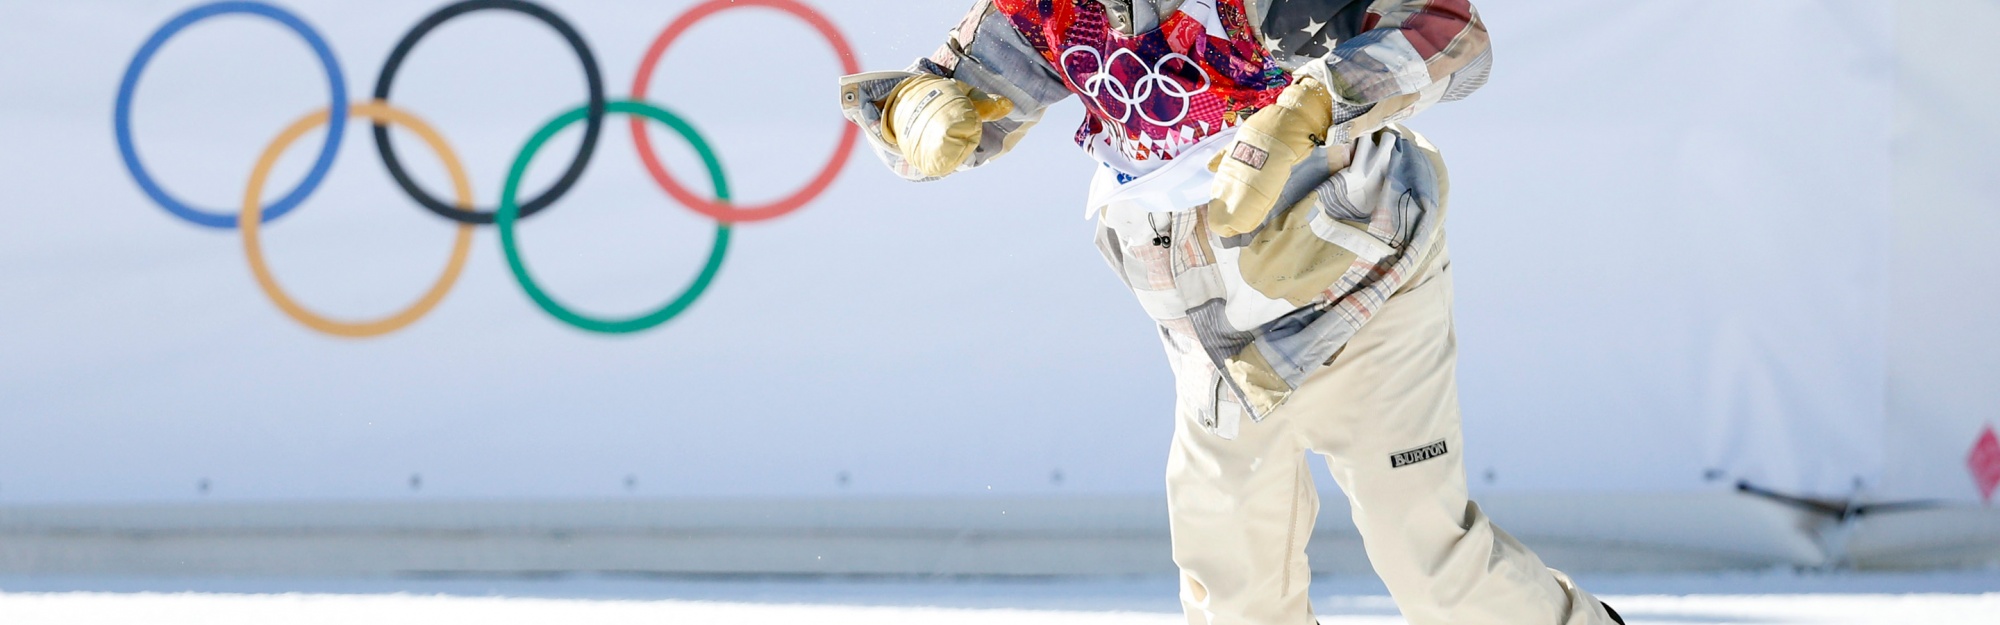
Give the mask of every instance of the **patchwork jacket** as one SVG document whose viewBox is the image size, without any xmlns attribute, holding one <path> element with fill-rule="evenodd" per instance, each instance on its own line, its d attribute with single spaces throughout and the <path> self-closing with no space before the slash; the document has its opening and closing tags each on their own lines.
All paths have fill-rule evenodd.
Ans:
<svg viewBox="0 0 2000 625">
<path fill-rule="evenodd" d="M 1281 405 L 1305 378 L 1335 357 L 1351 336 L 1441 247 L 1449 177 L 1435 148 L 1400 123 L 1436 103 L 1462 99 L 1484 84 L 1492 63 L 1486 30 L 1469 0 L 980 0 L 937 52 L 903 71 L 862 74 L 842 79 L 844 115 L 861 127 L 880 159 L 902 178 L 923 181 L 882 134 L 880 101 L 902 81 L 921 72 L 954 78 L 1015 103 L 1013 114 L 984 126 L 981 143 L 962 168 L 978 167 L 1007 153 L 1054 103 L 1081 94 L 1088 112 L 1076 139 L 1102 163 L 1087 210 L 1098 220 L 1097 246 L 1159 327 L 1179 384 L 1179 406 L 1212 431 L 1231 437 L 1241 415 L 1259 419 Z M 1118 193 L 1213 153 L 1247 117 L 1298 76 L 1312 76 L 1331 87 L 1337 99 L 1330 141 L 1295 169 L 1276 210 L 1255 232 L 1225 240 L 1207 231 L 1205 195 L 1199 192 L 1148 202 L 1120 202 Z M 1188 189 L 1206 190 L 1206 178 L 1195 177 Z"/>
</svg>

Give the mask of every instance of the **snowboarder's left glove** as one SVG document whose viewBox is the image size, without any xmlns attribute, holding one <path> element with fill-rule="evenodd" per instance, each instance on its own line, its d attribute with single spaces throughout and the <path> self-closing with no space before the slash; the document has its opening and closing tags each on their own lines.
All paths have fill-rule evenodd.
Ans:
<svg viewBox="0 0 2000 625">
<path fill-rule="evenodd" d="M 1208 212 L 1209 227 L 1220 237 L 1234 237 L 1254 230 L 1261 225 L 1276 203 L 1295 166 L 1306 158 L 1314 147 L 1324 144 L 1332 122 L 1332 96 L 1323 84 L 1309 77 L 1302 77 L 1284 90 L 1274 104 L 1257 112 L 1239 126 L 1235 141 L 1209 163 L 1210 170 L 1216 172 Z"/>
<path fill-rule="evenodd" d="M 1004 98 L 992 97 L 961 81 L 925 74 L 906 79 L 890 93 L 883 103 L 885 138 L 897 145 L 905 160 L 926 177 L 939 177 L 952 173 L 967 161 L 979 144 L 984 123 L 1002 119 L 1013 110 L 1012 103 Z"/>
</svg>

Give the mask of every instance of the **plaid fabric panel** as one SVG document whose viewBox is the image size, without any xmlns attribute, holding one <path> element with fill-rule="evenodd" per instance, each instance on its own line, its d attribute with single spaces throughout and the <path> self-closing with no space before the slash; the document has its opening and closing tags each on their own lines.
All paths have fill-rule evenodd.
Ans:
<svg viewBox="0 0 2000 625">
<path fill-rule="evenodd" d="M 1293 209 L 1316 211 L 1318 217 L 1343 220 L 1366 232 L 1351 230 L 1357 236 L 1373 236 L 1388 253 L 1363 254 L 1353 260 L 1307 306 L 1299 307 L 1261 295 L 1252 285 L 1239 251 L 1218 249 L 1206 228 L 1206 206 L 1170 214 L 1108 209 L 1100 219 L 1099 246 L 1106 259 L 1133 290 L 1145 310 L 1160 326 L 1177 358 L 1196 351 L 1208 358 L 1208 368 L 1178 367 L 1201 379 L 1183 380 L 1185 393 L 1202 389 L 1201 380 L 1221 381 L 1231 395 L 1260 420 L 1329 358 L 1414 276 L 1441 237 L 1448 186 L 1441 159 L 1421 136 L 1398 125 L 1360 139 L 1353 163 L 1311 191 L 1312 201 Z M 1205 397 L 1183 409 L 1212 408 L 1213 397 Z"/>
<path fill-rule="evenodd" d="M 1106 260 L 1139 298 L 1150 316 L 1161 322 L 1188 317 L 1194 304 L 1227 296 L 1219 276 L 1221 272 L 1206 229 L 1205 206 L 1173 213 L 1111 212 L 1100 223 L 1098 245 Z"/>
<path fill-rule="evenodd" d="M 1326 185 L 1317 208 L 1332 214 L 1346 213 L 1354 203 L 1372 207 L 1369 231 L 1397 250 L 1377 263 L 1360 258 L 1322 295 L 1327 303 L 1321 316 L 1305 319 L 1282 332 L 1265 332 L 1256 345 L 1276 375 L 1294 388 L 1339 350 L 1379 309 L 1415 275 L 1441 242 L 1449 189 L 1448 175 L 1435 148 L 1419 135 L 1402 127 L 1393 127 L 1364 140 L 1370 149 L 1360 150 L 1351 173 L 1365 172 L 1379 184 L 1356 185 L 1352 175 L 1338 175 Z M 1325 201 L 1336 189 L 1346 198 L 1337 204 Z"/>
<path fill-rule="evenodd" d="M 1194 338 L 1197 334 L 1191 317 L 1159 322 L 1161 341 L 1174 375 L 1176 395 L 1175 409 L 1180 416 L 1198 424 L 1207 431 L 1216 432 L 1219 424 L 1217 409 L 1222 394 L 1231 392 L 1209 354 Z"/>
</svg>

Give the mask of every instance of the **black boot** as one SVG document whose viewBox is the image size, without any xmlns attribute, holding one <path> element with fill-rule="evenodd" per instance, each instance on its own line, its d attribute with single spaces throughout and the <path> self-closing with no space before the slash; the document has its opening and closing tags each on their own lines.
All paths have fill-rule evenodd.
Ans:
<svg viewBox="0 0 2000 625">
<path fill-rule="evenodd" d="M 1600 604 L 1613 620 L 1620 625 L 1625 625 L 1625 622 L 1617 611 L 1607 604 L 1600 601 Z"/>
</svg>

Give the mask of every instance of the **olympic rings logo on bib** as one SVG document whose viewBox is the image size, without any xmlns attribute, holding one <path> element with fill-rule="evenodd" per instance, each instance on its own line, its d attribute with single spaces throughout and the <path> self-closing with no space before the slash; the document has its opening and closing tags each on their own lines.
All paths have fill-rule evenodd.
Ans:
<svg viewBox="0 0 2000 625">
<path fill-rule="evenodd" d="M 284 314 L 309 328 L 330 335 L 353 338 L 382 336 L 406 328 L 435 309 L 456 283 L 468 259 L 475 227 L 493 225 L 498 231 L 511 274 L 530 299 L 554 318 L 585 331 L 612 334 L 636 333 L 659 326 L 685 312 L 707 290 L 720 270 L 736 224 L 774 219 L 796 211 L 823 194 L 844 167 L 858 139 L 858 128 L 847 123 L 832 157 L 802 189 L 765 205 L 735 207 L 721 162 L 706 139 L 685 119 L 645 100 L 654 70 L 675 41 L 700 21 L 731 8 L 762 7 L 781 11 L 807 23 L 831 44 L 846 74 L 859 73 L 859 64 L 848 42 L 828 18 L 796 0 L 708 0 L 675 19 L 655 38 L 641 62 L 628 99 L 609 101 L 596 56 L 579 32 L 553 11 L 526 0 L 461 0 L 433 12 L 405 34 L 387 58 L 369 101 L 349 103 L 345 75 L 329 44 L 314 28 L 290 11 L 259 1 L 223 1 L 196 6 L 168 20 L 139 48 L 122 78 L 115 105 L 114 130 L 123 163 L 144 194 L 167 212 L 201 227 L 239 230 L 251 271 L 260 289 Z M 139 157 L 131 127 L 133 99 L 144 70 L 170 38 L 199 22 L 223 15 L 245 15 L 273 21 L 301 37 L 312 50 L 327 77 L 331 97 L 325 108 L 309 113 L 282 130 L 254 164 L 240 206 L 222 209 L 196 207 L 177 198 L 156 181 Z M 627 318 L 601 318 L 579 313 L 553 298 L 537 283 L 517 246 L 519 223 L 552 207 L 580 180 L 593 157 L 608 115 L 626 115 L 642 163 L 657 186 L 675 201 L 716 222 L 716 233 L 702 270 L 676 297 L 656 310 Z M 401 191 L 431 213 L 457 223 L 450 257 L 436 282 L 413 304 L 383 318 L 359 321 L 333 319 L 307 309 L 287 294 L 272 275 L 262 254 L 261 229 L 301 206 L 324 181 L 335 160 L 351 118 L 370 120 L 379 158 Z M 559 115 L 533 133 L 516 156 L 493 206 L 480 209 L 458 155 L 435 129 L 413 113 L 394 106 L 390 97 L 395 77 L 416 45 L 433 30 L 456 17 L 486 9 L 526 15 L 558 33 L 579 59 L 587 87 L 584 103 Z M 648 120 L 665 126 L 689 144 L 705 166 L 710 193 L 705 196 L 683 186 L 660 161 L 645 130 Z M 389 138 L 392 124 L 414 133 L 442 162 L 452 186 L 449 202 L 424 189 L 408 172 Z M 548 188 L 523 199 L 520 187 L 533 160 L 552 137 L 575 124 L 583 124 L 583 138 L 562 175 Z M 327 132 L 311 168 L 299 182 L 274 202 L 261 202 L 272 170 L 293 143 L 323 125 Z"/>
<path fill-rule="evenodd" d="M 1063 71 L 1081 95 L 1094 101 L 1105 115 L 1122 124 L 1128 124 L 1135 113 L 1146 122 L 1165 128 L 1179 125 L 1194 108 L 1193 97 L 1207 92 L 1212 85 L 1209 77 L 1192 58 L 1180 53 L 1168 53 L 1149 66 L 1131 49 L 1118 49 L 1107 62 L 1099 50 L 1088 46 L 1076 46 L 1062 52 L 1060 59 Z M 1173 75 L 1164 71 L 1170 63 L 1177 61 L 1195 70 L 1191 74 L 1201 82 L 1191 90 Z M 1167 119 L 1158 118 L 1151 109 L 1162 98 L 1179 100 L 1178 112 Z M 1142 75 L 1126 84 L 1113 70 L 1126 58 Z M 1079 58 L 1087 57 L 1091 64 L 1089 69 L 1083 69 L 1072 63 L 1072 56 Z M 1114 112 L 1113 104 L 1119 105 L 1122 113 Z"/>
</svg>

